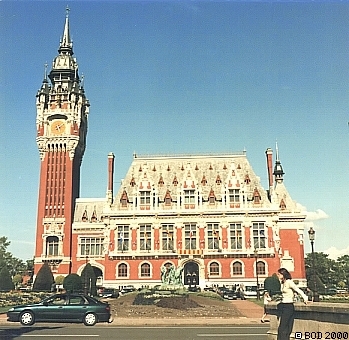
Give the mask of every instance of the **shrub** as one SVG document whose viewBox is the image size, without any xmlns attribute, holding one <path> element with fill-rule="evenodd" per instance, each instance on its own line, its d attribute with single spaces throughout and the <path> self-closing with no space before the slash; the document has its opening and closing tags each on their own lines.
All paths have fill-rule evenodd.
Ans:
<svg viewBox="0 0 349 340">
<path fill-rule="evenodd" d="M 33 285 L 33 291 L 51 291 L 52 287 L 54 283 L 54 278 L 51 269 L 47 263 L 44 263 L 38 272 Z"/>
<path fill-rule="evenodd" d="M 11 278 L 10 274 L 6 266 L 4 266 L 0 272 L 0 290 L 3 291 L 10 291 L 14 289 L 14 285 L 11 279 Z"/>
<path fill-rule="evenodd" d="M 87 263 L 81 273 L 81 277 L 83 288 L 86 291 L 84 292 L 94 296 L 98 295 L 97 294 L 96 285 L 96 276 L 92 267 L 90 263 Z"/>
<path fill-rule="evenodd" d="M 267 277 L 264 282 L 264 289 L 269 292 L 270 295 L 272 296 L 276 294 L 280 293 L 281 285 L 279 280 L 276 274 L 274 274 L 270 277 Z"/>
<path fill-rule="evenodd" d="M 66 276 L 63 281 L 63 286 L 65 290 L 69 293 L 77 292 L 81 292 L 82 290 L 82 282 L 81 278 L 78 274 L 74 274 L 74 273 Z"/>
</svg>

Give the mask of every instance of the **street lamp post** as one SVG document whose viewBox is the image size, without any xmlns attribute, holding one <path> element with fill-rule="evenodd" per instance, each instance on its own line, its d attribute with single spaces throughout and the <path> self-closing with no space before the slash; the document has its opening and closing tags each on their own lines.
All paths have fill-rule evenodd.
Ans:
<svg viewBox="0 0 349 340">
<path fill-rule="evenodd" d="M 314 297 L 313 301 L 315 302 L 319 302 L 319 297 L 317 289 L 317 284 L 315 266 L 315 262 L 314 245 L 315 235 L 315 231 L 311 226 L 308 232 L 310 243 L 311 243 L 312 261 L 312 272 L 314 284 Z"/>
<path fill-rule="evenodd" d="M 257 300 L 261 299 L 260 298 L 259 289 L 259 285 L 258 268 L 258 251 L 256 248 L 254 251 L 256 261 L 255 259 L 255 263 L 256 275 L 257 291 Z"/>
</svg>

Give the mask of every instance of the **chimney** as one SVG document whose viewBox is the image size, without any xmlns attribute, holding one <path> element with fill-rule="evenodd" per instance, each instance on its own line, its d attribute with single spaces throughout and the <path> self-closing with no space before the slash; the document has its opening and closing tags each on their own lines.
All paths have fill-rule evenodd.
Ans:
<svg viewBox="0 0 349 340">
<path fill-rule="evenodd" d="M 113 203 L 113 184 L 114 178 L 113 180 L 114 170 L 114 155 L 112 152 L 108 154 L 108 182 L 107 195 L 108 203 L 111 204 Z"/>
<path fill-rule="evenodd" d="M 273 152 L 271 148 L 268 148 L 266 151 L 267 162 L 268 178 L 269 190 L 269 194 L 270 196 L 271 192 L 273 185 L 273 160 L 272 158 Z"/>
</svg>

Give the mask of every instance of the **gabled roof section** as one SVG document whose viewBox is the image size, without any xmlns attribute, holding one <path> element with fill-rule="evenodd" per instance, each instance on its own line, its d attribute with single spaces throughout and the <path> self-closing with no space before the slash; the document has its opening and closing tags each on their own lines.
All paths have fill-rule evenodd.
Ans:
<svg viewBox="0 0 349 340">
<path fill-rule="evenodd" d="M 183 195 L 184 190 L 193 190 L 199 192 L 202 196 L 204 201 L 208 200 L 211 190 L 213 191 L 217 201 L 223 202 L 223 197 L 226 193 L 226 189 L 236 189 L 244 192 L 246 202 L 253 200 L 253 193 L 257 188 L 260 198 L 260 208 L 271 207 L 266 191 L 262 186 L 259 178 L 254 172 L 250 164 L 247 159 L 245 151 L 236 153 L 226 154 L 190 155 L 148 156 L 140 156 L 135 154 L 133 161 L 126 175 L 123 180 L 114 200 L 115 204 L 111 209 L 117 209 L 124 190 L 126 191 L 131 204 L 135 201 L 140 191 L 151 191 L 152 195 L 156 195 L 162 199 L 166 196 L 167 192 L 171 192 L 171 197 L 176 200 L 179 195 Z"/>
</svg>

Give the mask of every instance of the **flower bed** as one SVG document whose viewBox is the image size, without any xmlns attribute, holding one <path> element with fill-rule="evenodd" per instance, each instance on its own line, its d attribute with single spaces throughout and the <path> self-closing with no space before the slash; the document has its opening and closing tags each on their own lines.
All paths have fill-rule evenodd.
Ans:
<svg viewBox="0 0 349 340">
<path fill-rule="evenodd" d="M 13 291 L 11 292 L 0 292 L 0 307 L 3 307 L 19 305 L 39 302 L 46 297 L 51 295 L 51 293 L 47 292 L 25 292 Z"/>
</svg>

